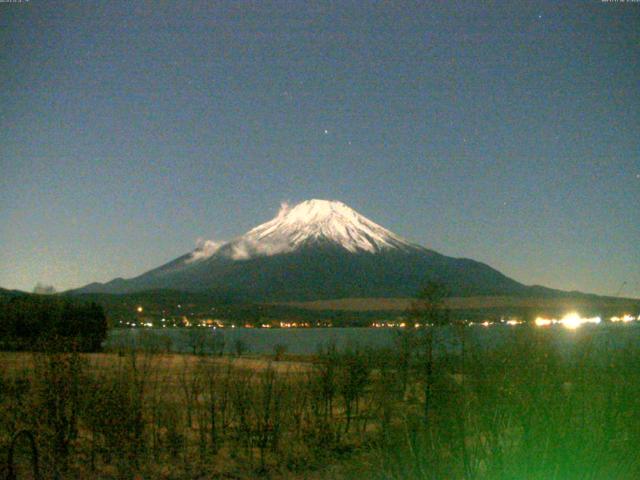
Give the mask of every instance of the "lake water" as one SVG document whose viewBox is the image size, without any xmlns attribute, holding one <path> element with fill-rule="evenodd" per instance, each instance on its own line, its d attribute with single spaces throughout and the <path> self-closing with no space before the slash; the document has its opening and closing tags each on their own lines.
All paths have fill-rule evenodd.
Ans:
<svg viewBox="0 0 640 480">
<path fill-rule="evenodd" d="M 235 352 L 238 342 L 245 346 L 245 353 L 262 354 L 272 354 L 278 346 L 282 346 L 289 354 L 315 354 L 321 347 L 333 344 L 339 349 L 358 347 L 383 348 L 392 347 L 399 330 L 387 328 L 314 328 L 282 329 L 252 329 L 238 328 L 232 329 L 186 328 L 136 328 L 134 329 L 115 329 L 110 331 L 106 344 L 107 348 L 117 348 L 121 346 L 154 346 L 178 352 L 193 352 L 195 348 L 210 352 L 222 349 L 229 354 Z M 558 325 L 545 327 L 494 325 L 489 327 L 477 326 L 465 327 L 466 341 L 482 348 L 491 348 L 501 344 L 517 334 L 518 329 L 535 328 L 545 328 L 563 350 L 570 351 L 572 347 L 587 336 L 592 337 L 596 346 L 609 348 L 636 347 L 640 346 L 640 323 L 634 322 L 630 324 L 617 324 L 585 325 L 575 330 L 568 330 Z M 449 327 L 437 329 L 437 344 L 439 348 L 449 350 L 459 348 L 459 334 Z"/>
</svg>

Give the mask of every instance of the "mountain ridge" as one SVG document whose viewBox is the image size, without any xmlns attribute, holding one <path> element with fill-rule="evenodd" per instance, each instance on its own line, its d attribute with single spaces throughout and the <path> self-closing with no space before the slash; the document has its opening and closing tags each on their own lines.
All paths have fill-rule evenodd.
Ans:
<svg viewBox="0 0 640 480">
<path fill-rule="evenodd" d="M 485 264 L 471 259 L 449 257 L 408 241 L 365 217 L 341 202 L 313 199 L 291 206 L 283 204 L 274 218 L 251 229 L 243 235 L 225 243 L 204 241 L 194 250 L 131 279 L 116 278 L 104 284 L 91 283 L 71 293 L 130 293 L 156 289 L 172 289 L 191 292 L 206 291 L 246 301 L 306 301 L 335 298 L 413 296 L 426 281 L 433 280 L 446 284 L 453 296 L 492 295 L 526 295 L 530 292 L 539 291 L 539 287 L 528 287 Z"/>
</svg>

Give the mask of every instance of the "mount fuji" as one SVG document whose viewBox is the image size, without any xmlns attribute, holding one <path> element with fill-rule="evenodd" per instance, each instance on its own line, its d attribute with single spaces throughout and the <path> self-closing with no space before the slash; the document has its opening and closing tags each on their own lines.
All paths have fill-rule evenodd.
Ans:
<svg viewBox="0 0 640 480">
<path fill-rule="evenodd" d="M 540 293 L 543 287 L 528 287 L 504 275 L 487 265 L 470 259 L 449 257 L 408 241 L 368 219 L 341 202 L 315 199 L 302 202 L 292 207 L 284 204 L 275 218 L 226 243 L 204 241 L 194 250 L 166 264 L 130 279 L 118 278 L 104 284 L 93 283 L 74 291 L 74 293 L 128 293 L 162 289 L 209 293 L 252 301 L 298 301 L 355 297 L 412 297 L 427 280 L 436 280 L 447 285 L 453 296 L 492 295 L 527 295 L 533 289 Z"/>
</svg>

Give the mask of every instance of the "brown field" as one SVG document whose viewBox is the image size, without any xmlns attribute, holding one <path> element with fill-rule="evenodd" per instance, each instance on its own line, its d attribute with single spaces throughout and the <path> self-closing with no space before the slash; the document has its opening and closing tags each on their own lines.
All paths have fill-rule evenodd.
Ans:
<svg viewBox="0 0 640 480">
<path fill-rule="evenodd" d="M 270 478 L 341 478 L 340 467 L 332 461 L 295 473 L 282 464 L 281 456 L 294 457 L 300 453 L 275 445 L 273 429 L 289 425 L 275 409 L 279 406 L 285 408 L 300 395 L 310 394 L 304 385 L 313 375 L 313 362 L 306 360 L 275 360 L 267 356 L 200 356 L 184 354 L 162 354 L 130 351 L 126 353 L 56 354 L 32 352 L 0 352 L 0 479 L 5 479 L 7 450 L 12 437 L 21 430 L 33 431 L 40 450 L 40 470 L 46 472 L 43 478 L 85 478 L 89 476 L 98 479 L 134 478 L 232 478 L 245 479 L 266 476 Z M 53 401 L 62 417 L 65 432 L 71 425 L 71 418 L 75 418 L 77 432 L 65 442 L 65 469 L 60 469 L 60 452 L 56 447 L 56 429 L 61 427 L 59 418 L 51 423 L 49 403 Z M 29 468 L 30 454 L 24 443 L 17 458 L 18 478 L 35 478 Z M 213 427 L 211 411 L 218 422 L 215 445 L 211 443 Z M 19 389 L 26 381 L 29 387 L 26 393 L 19 393 Z M 79 388 L 79 400 L 73 400 L 75 388 Z M 308 448 L 302 448 L 301 456 L 309 455 Z M 290 435 L 283 430 L 283 441 Z M 107 420 L 95 419 L 96 414 Z M 141 434 L 133 434 L 139 427 Z"/>
<path fill-rule="evenodd" d="M 504 345 L 494 350 L 476 349 L 468 340 L 464 326 L 457 329 L 458 352 L 433 357 L 433 339 L 428 329 L 400 331 L 393 350 L 327 350 L 309 358 L 254 356 L 243 357 L 165 354 L 148 351 L 90 354 L 62 353 L 0 353 L 0 479 L 205 479 L 272 479 L 467 480 L 577 478 L 634 480 L 640 476 L 640 459 L 636 452 L 640 437 L 640 351 L 633 343 L 626 348 L 594 349 L 592 329 L 576 330 L 576 342 L 570 356 L 560 350 L 551 330 L 521 326 Z M 40 477 L 33 475 L 33 454 L 22 432 L 29 432 L 37 445 Z M 19 474 L 7 477 L 11 445 L 17 437 L 13 466 Z"/>
<path fill-rule="evenodd" d="M 246 370 L 258 373 L 270 369 L 279 374 L 298 374 L 308 372 L 312 367 L 312 362 L 300 360 L 282 360 L 276 362 L 265 356 L 249 356 L 238 358 L 227 356 L 223 357 L 207 357 L 207 364 L 222 367 L 231 366 L 238 369 Z M 202 363 L 202 355 L 177 354 L 154 354 L 150 363 L 153 370 L 161 373 L 166 377 L 176 377 L 186 370 L 192 370 Z M 0 352 L 0 363 L 5 373 L 31 371 L 40 357 L 38 353 L 24 352 Z M 80 355 L 89 372 L 98 372 L 102 370 L 112 368 L 126 360 L 115 353 L 91 353 Z M 145 361 L 149 361 L 147 356 Z"/>
</svg>

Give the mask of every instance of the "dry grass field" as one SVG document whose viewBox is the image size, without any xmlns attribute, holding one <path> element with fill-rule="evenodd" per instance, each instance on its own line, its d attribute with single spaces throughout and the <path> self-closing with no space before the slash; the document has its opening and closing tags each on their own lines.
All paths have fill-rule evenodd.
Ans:
<svg viewBox="0 0 640 480">
<path fill-rule="evenodd" d="M 312 362 L 300 360 L 286 360 L 274 361 L 268 356 L 218 357 L 208 356 L 207 364 L 220 368 L 230 367 L 255 372 L 262 372 L 269 369 L 279 374 L 299 374 L 307 372 L 312 368 Z M 184 354 L 153 354 L 151 369 L 171 378 L 177 378 L 185 369 L 191 371 L 203 363 L 203 356 Z M 33 371 L 35 364 L 43 357 L 37 353 L 25 352 L 0 352 L 0 363 L 5 373 L 10 374 L 18 372 Z M 115 353 L 84 353 L 79 355 L 83 362 L 88 373 L 94 373 L 116 368 L 128 359 Z"/>
<path fill-rule="evenodd" d="M 576 346 L 568 356 L 552 341 L 553 331 L 524 326 L 514 330 L 510 341 L 492 350 L 475 348 L 461 326 L 455 353 L 433 356 L 429 329 L 400 331 L 393 349 L 337 351 L 331 348 L 305 359 L 275 361 L 271 356 L 253 357 L 170 355 L 145 351 L 93 354 L 57 353 L 0 353 L 0 479 L 253 479 L 480 479 L 634 479 L 640 476 L 640 459 L 636 452 L 640 437 L 640 352 L 635 345 L 612 348 L 594 345 L 590 329 L 576 331 Z M 38 454 L 36 463 L 31 438 Z"/>
</svg>

